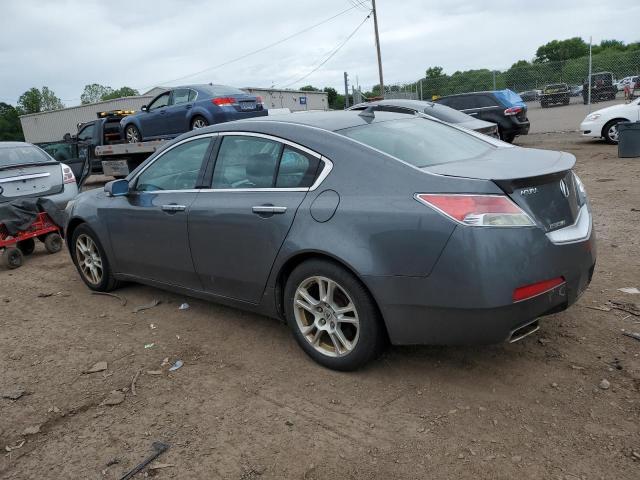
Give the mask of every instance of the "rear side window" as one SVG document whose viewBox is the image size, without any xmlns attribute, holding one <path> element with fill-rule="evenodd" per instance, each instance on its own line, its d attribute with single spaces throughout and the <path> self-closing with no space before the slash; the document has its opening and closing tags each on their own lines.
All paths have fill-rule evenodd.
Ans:
<svg viewBox="0 0 640 480">
<path fill-rule="evenodd" d="M 285 145 L 282 155 L 278 171 L 276 182 L 276 188 L 308 188 L 313 184 L 319 164 L 318 158 L 304 153 Z"/>
<path fill-rule="evenodd" d="M 413 118 L 373 123 L 341 130 L 337 132 L 381 151 L 417 167 L 424 167 L 474 158 L 483 154 L 492 148 L 488 143 L 473 136 L 448 125 L 423 118 Z"/>
<path fill-rule="evenodd" d="M 474 96 L 470 96 L 467 103 L 469 106 L 463 108 L 480 108 L 493 107 L 498 106 L 498 102 L 492 97 L 488 95 L 476 95 Z"/>
<path fill-rule="evenodd" d="M 224 136 L 218 154 L 213 175 L 212 188 L 219 189 L 272 188 L 282 147 L 280 143 L 263 138 L 248 136 Z"/>
<path fill-rule="evenodd" d="M 173 91 L 173 105 L 178 105 L 186 103 L 189 101 L 189 94 L 190 90 L 188 89 L 177 89 Z"/>
<path fill-rule="evenodd" d="M 0 167 L 6 167 L 16 165 L 51 162 L 53 159 L 46 155 L 43 151 L 36 147 L 27 145 L 22 146 L 8 147 L 0 148 Z"/>
</svg>

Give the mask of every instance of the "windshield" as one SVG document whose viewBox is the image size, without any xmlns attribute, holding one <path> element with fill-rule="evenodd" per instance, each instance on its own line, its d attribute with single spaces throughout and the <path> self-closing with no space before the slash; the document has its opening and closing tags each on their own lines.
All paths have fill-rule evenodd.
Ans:
<svg viewBox="0 0 640 480">
<path fill-rule="evenodd" d="M 208 85 L 201 88 L 208 93 L 213 97 L 227 96 L 242 95 L 246 95 L 246 92 L 236 88 L 223 85 Z"/>
<path fill-rule="evenodd" d="M 21 145 L 17 146 L 0 146 L 0 168 L 5 167 L 24 164 L 45 163 L 53 161 L 43 151 L 36 147 L 27 145 Z"/>
<path fill-rule="evenodd" d="M 435 121 L 422 118 L 412 118 L 410 119 L 392 120 L 344 129 L 337 132 L 395 157 L 416 167 L 425 167 L 433 165 L 470 159 L 483 154 L 492 148 L 488 143 L 453 127 Z"/>
</svg>

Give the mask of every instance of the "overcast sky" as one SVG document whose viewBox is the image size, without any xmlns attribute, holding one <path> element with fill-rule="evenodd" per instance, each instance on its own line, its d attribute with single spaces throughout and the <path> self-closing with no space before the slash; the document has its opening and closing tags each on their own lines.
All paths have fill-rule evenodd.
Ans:
<svg viewBox="0 0 640 480">
<path fill-rule="evenodd" d="M 116 88 L 126 85 L 144 91 L 154 86 L 212 82 L 244 87 L 298 87 L 309 84 L 342 88 L 344 70 L 367 90 L 378 82 L 372 18 L 366 22 L 333 58 L 306 79 L 297 81 L 311 71 L 354 31 L 367 15 L 365 9 L 352 6 L 361 0 L 224 0 L 22 0 L 18 1 L 0 0 L 0 101 L 15 104 L 21 93 L 33 86 L 48 86 L 69 106 L 77 104 L 85 84 L 98 83 Z M 587 40 L 591 34 L 595 43 L 604 38 L 614 38 L 628 42 L 640 40 L 640 2 L 610 2 L 599 0 L 539 0 L 532 2 L 509 0 L 377 0 L 385 83 L 413 81 L 421 76 L 427 67 L 440 64 L 447 73 L 472 68 L 507 68 L 518 59 L 532 59 L 537 47 L 550 40 L 580 36 Z M 221 67 L 209 69 L 282 39 L 350 8 L 349 12 L 267 50 Z"/>
</svg>

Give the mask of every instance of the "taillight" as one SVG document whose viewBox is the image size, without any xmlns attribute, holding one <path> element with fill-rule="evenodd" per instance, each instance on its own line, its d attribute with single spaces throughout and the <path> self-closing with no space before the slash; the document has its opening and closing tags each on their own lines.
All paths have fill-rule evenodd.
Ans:
<svg viewBox="0 0 640 480">
<path fill-rule="evenodd" d="M 531 226 L 535 225 L 531 218 L 519 207 L 507 197 L 502 195 L 447 194 L 417 194 L 416 198 L 423 203 L 439 211 L 459 223 L 470 226 L 489 226 L 502 227 Z"/>
<path fill-rule="evenodd" d="M 504 111 L 504 115 L 507 116 L 513 116 L 518 114 L 523 111 L 523 107 L 517 106 L 508 108 Z"/>
<path fill-rule="evenodd" d="M 64 184 L 75 183 L 76 179 L 74 174 L 70 167 L 65 164 L 61 164 L 63 176 L 63 182 Z"/>
<path fill-rule="evenodd" d="M 214 98 L 212 99 L 212 103 L 218 106 L 225 106 L 234 105 L 237 103 L 235 98 L 231 97 L 217 97 L 219 98 Z"/>
<path fill-rule="evenodd" d="M 564 276 L 551 279 L 523 286 L 515 289 L 513 293 L 513 302 L 517 302 L 531 298 L 549 291 L 565 283 Z"/>
</svg>

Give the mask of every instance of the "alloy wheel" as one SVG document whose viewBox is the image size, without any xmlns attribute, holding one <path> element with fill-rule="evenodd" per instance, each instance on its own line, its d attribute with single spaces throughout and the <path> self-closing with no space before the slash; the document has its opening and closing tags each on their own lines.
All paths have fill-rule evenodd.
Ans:
<svg viewBox="0 0 640 480">
<path fill-rule="evenodd" d="M 206 121 L 204 119 L 198 118 L 194 120 L 192 124 L 193 129 L 197 129 L 206 127 L 207 125 Z"/>
<path fill-rule="evenodd" d="M 617 143 L 618 141 L 618 129 L 617 124 L 612 124 L 609 128 L 607 132 L 607 135 L 609 139 L 613 142 Z"/>
<path fill-rule="evenodd" d="M 128 143 L 137 143 L 140 141 L 139 134 L 136 128 L 132 126 L 126 128 L 126 138 Z"/>
<path fill-rule="evenodd" d="M 310 343 L 315 350 L 324 355 L 331 357 L 339 357 L 347 355 L 353 351 L 359 339 L 360 325 L 358 314 L 356 307 L 346 290 L 335 281 L 323 276 L 314 276 L 304 280 L 297 288 L 294 297 L 294 313 L 297 325 L 304 338 Z"/>
<path fill-rule="evenodd" d="M 77 263 L 83 275 L 87 281 L 93 285 L 97 285 L 101 283 L 104 273 L 102 263 L 102 259 L 96 244 L 92 238 L 85 234 L 80 234 L 76 240 L 75 249 Z"/>
</svg>

